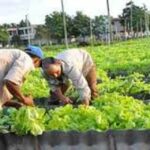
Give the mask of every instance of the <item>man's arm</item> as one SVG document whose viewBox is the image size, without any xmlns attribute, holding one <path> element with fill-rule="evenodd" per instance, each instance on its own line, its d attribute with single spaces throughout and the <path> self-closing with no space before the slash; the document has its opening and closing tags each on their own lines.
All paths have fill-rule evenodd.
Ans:
<svg viewBox="0 0 150 150">
<path fill-rule="evenodd" d="M 64 104 L 68 104 L 73 102 L 69 99 L 69 98 L 64 96 L 62 92 L 60 87 L 56 87 L 58 88 L 55 88 L 54 92 L 55 96 L 59 99 L 58 100 Z"/>
<path fill-rule="evenodd" d="M 31 97 L 27 97 L 22 94 L 20 88 L 22 84 L 24 81 L 24 79 L 27 74 L 34 69 L 34 67 L 32 59 L 31 59 L 27 56 L 21 53 L 18 58 L 14 61 L 12 65 L 5 76 L 3 80 L 4 82 L 4 83 L 11 94 L 18 99 L 24 103 L 24 104 L 28 105 L 32 105 L 33 103 L 33 101 Z"/>
<path fill-rule="evenodd" d="M 58 80 L 47 75 L 44 71 L 45 70 L 41 70 L 41 72 L 43 76 L 47 81 L 51 89 L 51 92 L 54 94 L 52 95 L 56 97 L 54 98 L 56 98 L 61 102 L 64 104 L 72 103 L 72 102 L 69 98 L 64 96 L 59 85 L 60 84 Z"/>
<path fill-rule="evenodd" d="M 81 99 L 83 104 L 88 105 L 89 105 L 89 102 L 91 98 L 91 91 L 86 80 L 81 71 L 79 71 L 79 69 L 73 66 L 72 66 L 68 72 L 65 72 L 65 73 L 68 77 L 68 78 L 72 80 L 73 84 L 78 91 L 80 96 L 80 100 Z"/>
<path fill-rule="evenodd" d="M 87 105 L 85 106 L 89 106 L 89 100 L 88 99 L 84 99 L 83 101 L 82 99 L 82 104 Z"/>
<path fill-rule="evenodd" d="M 12 82 L 8 80 L 5 80 L 5 83 L 7 88 L 11 94 L 19 100 L 26 105 L 28 105 L 32 106 L 33 104 L 33 99 L 31 97 L 27 97 L 22 94 L 19 86 Z"/>
</svg>

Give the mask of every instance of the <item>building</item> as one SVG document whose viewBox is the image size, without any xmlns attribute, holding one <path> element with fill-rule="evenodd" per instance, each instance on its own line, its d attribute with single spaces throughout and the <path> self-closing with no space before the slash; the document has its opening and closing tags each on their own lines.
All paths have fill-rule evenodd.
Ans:
<svg viewBox="0 0 150 150">
<path fill-rule="evenodd" d="M 119 33 L 124 32 L 124 27 L 121 25 L 120 20 L 119 18 L 116 18 L 112 19 L 112 32 L 115 33 Z"/>
<path fill-rule="evenodd" d="M 19 36 L 21 41 L 23 44 L 27 44 L 29 40 L 30 41 L 35 39 L 36 31 L 36 25 L 32 25 L 28 27 L 23 27 L 9 28 L 7 30 L 9 34 L 9 43 L 11 43 L 13 37 L 15 36 Z"/>
<path fill-rule="evenodd" d="M 31 25 L 33 26 L 26 27 L 22 27 L 18 28 L 18 35 L 19 35 L 21 40 L 23 41 L 27 41 L 29 38 L 29 40 L 33 40 L 35 37 L 36 32 L 35 27 L 36 26 Z"/>
</svg>

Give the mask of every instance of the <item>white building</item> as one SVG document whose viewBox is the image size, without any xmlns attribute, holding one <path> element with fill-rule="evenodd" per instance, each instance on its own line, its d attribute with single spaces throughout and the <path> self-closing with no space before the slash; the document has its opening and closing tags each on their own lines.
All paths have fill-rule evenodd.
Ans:
<svg viewBox="0 0 150 150">
<path fill-rule="evenodd" d="M 117 33 L 124 32 L 124 27 L 121 25 L 120 20 L 119 18 L 116 18 L 112 19 L 112 31 L 113 33 Z"/>
<path fill-rule="evenodd" d="M 27 43 L 28 40 L 32 40 L 35 39 L 36 32 L 36 28 L 35 30 L 36 26 L 34 25 L 32 25 L 28 27 L 22 27 L 16 28 L 18 27 L 14 28 L 8 28 L 7 30 L 9 34 L 10 38 L 9 36 L 9 41 L 11 41 L 13 36 L 17 36 L 17 34 L 20 38 L 20 39 L 23 43 Z"/>
<path fill-rule="evenodd" d="M 35 27 L 36 26 L 31 25 L 33 26 L 26 27 L 22 27 L 18 28 L 18 35 L 19 35 L 21 40 L 29 40 L 27 39 L 33 40 L 35 37 L 36 32 Z"/>
</svg>

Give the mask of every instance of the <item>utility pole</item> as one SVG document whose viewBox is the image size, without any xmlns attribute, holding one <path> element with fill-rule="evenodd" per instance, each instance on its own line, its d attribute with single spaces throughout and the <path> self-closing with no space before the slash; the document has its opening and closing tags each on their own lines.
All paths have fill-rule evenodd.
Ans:
<svg viewBox="0 0 150 150">
<path fill-rule="evenodd" d="M 127 25 L 127 21 L 125 17 L 124 21 L 125 23 L 124 27 L 125 25 L 124 29 L 124 33 L 126 41 L 127 40 L 128 34 L 127 30 L 128 32 Z"/>
<path fill-rule="evenodd" d="M 145 31 L 146 35 L 149 35 L 149 19 L 148 14 L 145 3 L 144 5 L 144 10 L 145 16 L 144 14 L 145 18 Z"/>
<path fill-rule="evenodd" d="M 124 22 L 124 30 L 126 34 L 127 31 L 127 22 L 125 17 Z"/>
<path fill-rule="evenodd" d="M 68 45 L 67 32 L 66 23 L 66 19 L 65 15 L 64 8 L 63 0 L 61 0 L 61 4 L 63 17 L 63 21 L 64 29 L 65 41 L 66 49 L 68 49 Z"/>
<path fill-rule="evenodd" d="M 133 33 L 133 8 L 132 10 L 133 6 L 133 2 L 131 0 L 131 8 L 130 6 L 131 12 L 130 16 L 131 24 L 131 28 L 130 26 L 131 30 L 131 36 Z"/>
<path fill-rule="evenodd" d="M 30 37 L 29 24 L 28 15 L 26 13 L 25 17 L 26 15 L 26 23 L 27 31 L 28 41 L 28 45 L 30 45 L 31 44 Z"/>
<path fill-rule="evenodd" d="M 91 44 L 93 47 L 93 32 L 92 29 L 93 31 L 92 24 L 92 19 L 90 17 L 90 34 Z"/>
<path fill-rule="evenodd" d="M 136 26 L 137 30 L 136 28 L 136 36 L 138 39 L 139 33 L 139 25 L 137 20 Z"/>
<path fill-rule="evenodd" d="M 111 22 L 110 10 L 109 5 L 109 0 L 106 0 L 107 4 L 107 9 L 108 17 L 109 29 L 108 33 L 109 32 L 108 44 L 110 44 L 112 39 L 112 35 Z"/>
<path fill-rule="evenodd" d="M 127 3 L 126 2 L 126 7 L 130 9 L 130 22 L 129 20 L 130 24 L 130 28 L 129 26 L 131 38 L 133 35 L 133 1 L 131 0 Z"/>
<path fill-rule="evenodd" d="M 142 22 L 142 18 L 140 18 L 140 34 L 141 32 L 140 36 L 143 37 L 143 28 L 142 25 L 143 27 Z"/>
</svg>

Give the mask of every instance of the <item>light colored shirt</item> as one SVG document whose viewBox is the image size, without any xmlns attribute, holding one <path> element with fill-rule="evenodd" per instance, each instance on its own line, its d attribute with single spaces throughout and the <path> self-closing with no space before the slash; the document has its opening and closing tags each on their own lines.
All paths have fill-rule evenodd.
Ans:
<svg viewBox="0 0 150 150">
<path fill-rule="evenodd" d="M 9 91 L 7 89 L 5 84 L 5 80 L 8 80 L 14 83 L 19 86 L 21 86 L 23 82 L 25 77 L 30 71 L 34 69 L 34 65 L 32 60 L 30 56 L 24 52 L 20 50 L 16 49 L 0 49 L 0 104 L 1 102 L 0 106 L 4 101 L 10 100 L 13 97 Z"/>
<path fill-rule="evenodd" d="M 48 81 L 51 86 L 52 91 L 53 91 L 60 85 L 58 84 L 64 83 L 68 80 L 65 79 L 70 79 L 77 90 L 80 96 L 81 101 L 82 100 L 86 99 L 90 100 L 91 96 L 91 91 L 86 80 L 86 77 L 91 68 L 94 64 L 93 65 L 93 61 L 90 55 L 85 50 L 79 49 L 70 49 L 65 51 L 61 53 L 59 53 L 56 57 L 56 59 L 58 59 L 62 61 L 62 69 L 63 75 L 61 76 L 62 80 L 58 80 L 51 77 L 46 77 Z"/>
</svg>

